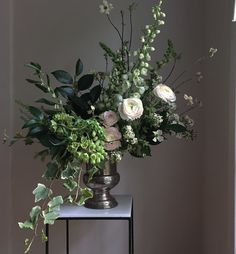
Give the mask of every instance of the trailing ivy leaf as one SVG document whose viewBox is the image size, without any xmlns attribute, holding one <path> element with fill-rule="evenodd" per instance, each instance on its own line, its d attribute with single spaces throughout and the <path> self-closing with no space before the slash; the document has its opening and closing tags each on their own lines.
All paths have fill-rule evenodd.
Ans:
<svg viewBox="0 0 236 254">
<path fill-rule="evenodd" d="M 41 207 L 40 206 L 37 206 L 33 207 L 30 213 L 30 219 L 35 229 L 36 223 L 37 225 L 38 218 L 40 214 L 41 210 Z"/>
<path fill-rule="evenodd" d="M 79 79 L 78 84 L 78 90 L 81 91 L 88 89 L 92 86 L 94 79 L 94 75 L 92 74 L 88 74 L 83 76 Z"/>
<path fill-rule="evenodd" d="M 92 191 L 87 188 L 81 188 L 80 192 L 81 191 L 80 201 L 79 199 L 78 205 L 84 205 L 86 200 L 88 200 L 88 199 L 93 197 Z"/>
<path fill-rule="evenodd" d="M 52 180 L 58 177 L 59 171 L 58 165 L 55 163 L 50 162 L 50 163 L 47 164 L 47 168 L 44 174 L 43 173 L 43 177 L 44 177 L 48 180 Z"/>
<path fill-rule="evenodd" d="M 35 202 L 37 202 L 41 200 L 43 200 L 50 196 L 52 193 L 52 191 L 43 184 L 39 183 L 38 182 L 38 186 L 34 189 L 33 193 L 35 196 Z"/>
<path fill-rule="evenodd" d="M 82 73 L 83 69 L 83 64 L 81 60 L 79 58 L 76 64 L 76 73 L 75 71 L 76 76 L 78 76 Z"/>
<path fill-rule="evenodd" d="M 43 229 L 42 228 L 41 234 L 41 238 L 42 242 L 47 242 L 48 240 L 48 238 L 45 233 Z"/>
<path fill-rule="evenodd" d="M 58 95 L 60 94 L 61 95 L 65 98 L 67 98 L 74 95 L 74 89 L 72 87 L 66 86 L 60 86 L 62 87 L 55 88 L 54 92 Z"/>
<path fill-rule="evenodd" d="M 73 79 L 71 75 L 67 72 L 63 70 L 59 70 L 55 71 L 51 73 L 60 83 L 67 84 L 73 84 Z"/>
<path fill-rule="evenodd" d="M 59 213 L 54 211 L 50 212 L 47 212 L 43 211 L 44 223 L 45 224 L 53 225 L 55 221 L 59 216 Z"/>
<path fill-rule="evenodd" d="M 89 96 L 90 95 L 91 102 L 94 103 L 97 101 L 101 93 L 102 89 L 103 88 L 99 85 L 96 86 L 91 89 Z"/>
<path fill-rule="evenodd" d="M 172 124 L 167 126 L 167 130 L 176 132 L 177 133 L 181 133 L 187 131 L 186 127 L 180 124 Z"/>
<path fill-rule="evenodd" d="M 64 204 L 63 203 L 63 199 L 62 196 L 55 196 L 57 197 L 53 197 L 53 198 L 48 204 L 49 212 L 58 211 L 60 209 L 60 205 Z"/>
<path fill-rule="evenodd" d="M 88 182 L 90 182 L 93 178 L 93 177 L 99 170 L 99 168 L 95 167 L 93 167 L 88 170 L 89 177 L 88 178 Z"/>
<path fill-rule="evenodd" d="M 77 170 L 69 164 L 68 164 L 65 170 L 62 171 L 61 175 L 61 179 L 69 179 L 71 177 L 75 177 L 77 172 Z"/>
<path fill-rule="evenodd" d="M 76 188 L 77 188 L 78 184 L 75 180 L 72 179 L 74 178 L 68 178 L 70 179 L 66 179 L 65 183 L 63 183 L 63 186 L 71 192 Z"/>
<path fill-rule="evenodd" d="M 42 98 L 36 101 L 38 103 L 42 103 L 48 105 L 54 106 L 56 103 L 52 101 L 50 101 L 44 98 Z"/>
<path fill-rule="evenodd" d="M 30 229 L 34 230 L 34 226 L 32 222 L 28 220 L 24 221 L 26 222 L 18 222 L 19 227 L 22 229 Z"/>
</svg>

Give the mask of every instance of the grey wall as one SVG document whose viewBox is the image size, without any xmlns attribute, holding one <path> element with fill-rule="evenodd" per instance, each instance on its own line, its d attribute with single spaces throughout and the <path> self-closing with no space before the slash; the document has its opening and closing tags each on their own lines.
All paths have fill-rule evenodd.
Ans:
<svg viewBox="0 0 236 254">
<path fill-rule="evenodd" d="M 232 186 L 228 154 L 230 143 L 226 130 L 229 126 L 229 71 L 229 33 L 227 20 L 230 9 L 230 1 L 226 2 L 217 1 L 213 12 L 212 1 L 186 0 L 166 1 L 165 9 L 168 14 L 167 23 L 158 42 L 159 52 L 156 53 L 156 58 L 160 55 L 167 38 L 172 38 L 180 52 L 184 52 L 183 59 L 177 69 L 177 73 L 187 67 L 198 57 L 207 51 L 210 46 L 220 47 L 221 52 L 211 67 L 205 66 L 208 78 L 205 83 L 197 87 L 192 87 L 189 92 L 197 95 L 204 99 L 205 108 L 193 113 L 197 123 L 197 128 L 200 133 L 198 139 L 192 143 L 173 139 L 153 149 L 153 157 L 139 160 L 126 156 L 119 166 L 121 182 L 114 192 L 133 194 L 135 202 L 135 241 L 136 253 L 191 254 L 205 253 L 210 254 L 232 253 L 232 212 L 232 200 L 228 197 L 232 192 Z M 40 62 L 48 71 L 62 68 L 70 70 L 79 56 L 83 60 L 87 69 L 104 69 L 104 62 L 97 42 L 102 40 L 113 47 L 117 47 L 117 37 L 103 16 L 98 13 L 99 1 L 78 1 L 72 0 L 68 2 L 57 0 L 46 1 L 12 0 L 12 15 L 10 20 L 7 1 L 2 1 L 3 22 L 12 21 L 12 46 L 10 43 L 13 65 L 12 72 L 8 61 L 10 56 L 8 38 L 0 48 L 5 57 L 0 60 L 2 84 L 8 84 L 12 78 L 13 88 L 5 86 L 5 93 L 0 93 L 4 110 L 1 124 L 9 122 L 11 99 L 19 99 L 32 103 L 39 96 L 39 92 L 23 81 L 29 74 L 23 65 L 31 60 Z M 8 254 L 18 254 L 23 248 L 24 233 L 17 228 L 17 221 L 24 219 L 33 202 L 32 191 L 43 172 L 44 166 L 32 157 L 39 147 L 25 147 L 19 143 L 13 149 L 12 160 L 8 159 L 9 153 L 1 146 L 1 171 L 1 188 L 7 191 L 7 200 L 12 200 L 12 207 L 7 203 L 5 210 L 1 210 L 7 227 L 11 221 L 12 229 L 11 235 L 2 241 L 0 250 L 7 254 L 7 239 L 11 240 L 12 251 L 8 248 Z M 127 231 L 125 223 L 111 222 L 75 222 L 71 230 L 72 236 L 71 241 L 72 253 L 127 253 Z M 144 1 L 140 0 L 135 22 L 136 31 L 150 21 L 150 8 L 156 1 L 152 0 Z M 64 253 L 63 223 L 57 223 L 52 232 L 54 249 L 52 253 Z M 21 126 L 18 109 L 14 105 L 11 125 L 15 131 Z M 116 9 L 125 8 L 128 4 L 126 0 L 118 1 L 113 0 Z M 32 253 L 43 253 L 43 247 L 38 241 L 32 249 Z M 9 23 L 1 23 L 2 29 L 9 39 Z M 114 22 L 119 23 L 119 17 L 114 13 Z M 217 29 L 219 25 L 224 34 L 220 36 Z M 223 93 L 221 87 L 222 83 L 226 84 Z M 210 92 L 216 88 L 215 97 Z M 136 42 L 140 34 L 135 32 Z M 6 71 L 1 68 L 6 65 Z M 10 171 L 2 170 L 7 167 Z M 221 122 L 217 121 L 221 115 Z M 1 235 L 5 232 L 1 228 Z M 216 19 L 220 15 L 222 19 Z M 14 94 L 13 98 L 9 94 Z"/>
<path fill-rule="evenodd" d="M 204 254 L 213 253 L 217 254 L 234 252 L 233 245 L 234 229 L 233 208 L 234 198 L 233 194 L 234 178 L 234 126 L 235 110 L 234 106 L 235 94 L 235 40 L 232 35 L 235 31 L 235 24 L 231 23 L 233 12 L 233 1 L 214 1 L 210 0 L 205 2 L 205 8 L 207 12 L 206 19 L 206 28 L 205 33 L 207 45 L 217 47 L 220 51 L 213 64 L 207 66 L 206 71 L 207 71 L 204 102 L 206 106 L 204 112 L 205 116 L 204 123 L 204 155 L 205 165 L 203 173 L 204 186 L 203 193 L 204 220 L 203 223 L 203 240 Z"/>
<path fill-rule="evenodd" d="M 2 135 L 2 130 L 6 128 L 9 132 L 11 129 L 11 123 L 10 125 L 11 117 L 11 90 L 10 81 L 11 83 L 10 71 L 11 73 L 10 58 L 10 6 L 8 1 L 4 0 L 0 2 L 0 32 L 1 36 L 0 45 L 0 67 L 1 65 L 0 78 L 1 89 L 0 98 L 0 119 L 0 123 L 1 137 Z M 0 247 L 1 253 L 10 253 L 11 249 L 10 238 L 12 213 L 11 206 L 11 186 L 10 188 L 11 180 L 11 152 L 7 146 L 0 146 L 0 202 L 1 206 L 0 213 L 1 220 L 0 241 Z"/>
</svg>

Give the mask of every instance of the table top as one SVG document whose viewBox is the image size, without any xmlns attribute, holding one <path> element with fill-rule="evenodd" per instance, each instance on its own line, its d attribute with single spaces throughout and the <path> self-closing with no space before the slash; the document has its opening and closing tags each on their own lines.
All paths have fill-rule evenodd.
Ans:
<svg viewBox="0 0 236 254">
<path fill-rule="evenodd" d="M 131 218 L 132 216 L 132 197 L 129 195 L 114 195 L 114 196 L 118 203 L 118 206 L 115 207 L 110 209 L 93 209 L 85 208 L 84 206 L 66 205 L 61 206 L 58 219 L 92 219 L 123 218 Z"/>
</svg>

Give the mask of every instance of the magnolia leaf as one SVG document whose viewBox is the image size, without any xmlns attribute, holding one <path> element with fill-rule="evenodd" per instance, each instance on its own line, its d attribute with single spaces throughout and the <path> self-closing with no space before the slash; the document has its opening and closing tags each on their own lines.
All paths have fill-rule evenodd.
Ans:
<svg viewBox="0 0 236 254">
<path fill-rule="evenodd" d="M 43 210 L 44 224 L 48 224 L 53 225 L 55 221 L 59 216 L 59 213 L 54 211 L 47 212 L 47 213 L 44 211 Z"/>
<path fill-rule="evenodd" d="M 92 103 L 95 103 L 98 99 L 101 93 L 102 89 L 103 88 L 99 85 L 96 86 L 91 89 L 89 96 L 90 94 L 90 99 Z"/>
<path fill-rule="evenodd" d="M 58 95 L 59 94 L 65 98 L 67 98 L 73 95 L 74 95 L 74 89 L 72 87 L 66 86 L 60 86 L 62 87 L 55 88 L 54 92 Z"/>
<path fill-rule="evenodd" d="M 41 200 L 45 199 L 51 195 L 52 193 L 51 189 L 48 188 L 44 185 L 40 183 L 39 183 L 37 187 L 34 189 L 33 193 L 35 196 L 35 202 L 37 202 Z"/>
<path fill-rule="evenodd" d="M 81 60 L 79 58 L 76 64 L 76 73 L 75 71 L 76 75 L 77 76 L 78 76 L 82 73 L 83 69 L 83 64 Z"/>
<path fill-rule="evenodd" d="M 43 175 L 43 177 L 44 177 L 48 180 L 52 180 L 58 177 L 59 169 L 57 164 L 55 163 L 50 162 L 50 163 L 47 164 L 47 168 Z"/>
<path fill-rule="evenodd" d="M 79 199 L 78 205 L 84 205 L 86 200 L 88 200 L 88 199 L 93 197 L 92 191 L 90 189 L 86 188 L 81 188 L 80 192 L 81 191 L 80 201 Z"/>
<path fill-rule="evenodd" d="M 63 203 L 63 199 L 62 196 L 55 196 L 57 197 L 53 197 L 53 199 L 48 203 L 49 211 L 49 212 L 54 211 L 58 211 L 60 209 L 60 205 L 64 204 Z"/>
<path fill-rule="evenodd" d="M 78 84 L 78 90 L 82 91 L 83 90 L 89 89 L 92 85 L 94 80 L 94 75 L 92 74 L 88 74 L 83 76 L 79 79 Z"/>
<path fill-rule="evenodd" d="M 73 79 L 71 75 L 67 72 L 63 70 L 58 70 L 56 71 L 55 71 L 51 73 L 60 83 L 67 84 L 71 84 L 73 83 Z"/>
</svg>

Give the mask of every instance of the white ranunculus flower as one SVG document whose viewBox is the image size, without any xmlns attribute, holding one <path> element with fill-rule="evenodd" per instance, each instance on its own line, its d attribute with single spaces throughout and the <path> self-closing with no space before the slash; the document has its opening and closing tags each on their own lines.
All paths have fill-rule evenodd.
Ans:
<svg viewBox="0 0 236 254">
<path fill-rule="evenodd" d="M 118 121 L 118 117 L 116 113 L 112 111 L 105 111 L 101 116 L 102 121 L 103 119 L 103 124 L 108 127 L 110 127 L 117 123 Z"/>
<path fill-rule="evenodd" d="M 156 86 L 153 91 L 154 94 L 166 102 L 175 102 L 176 100 L 176 96 L 174 92 L 173 92 L 171 88 L 166 85 L 162 84 L 160 84 Z"/>
<path fill-rule="evenodd" d="M 119 106 L 118 111 L 119 109 L 120 117 L 124 120 L 133 120 L 137 119 L 141 117 L 143 113 L 143 105 L 142 101 L 138 98 L 126 98 L 128 99 L 124 99 L 122 103 Z"/>
</svg>

